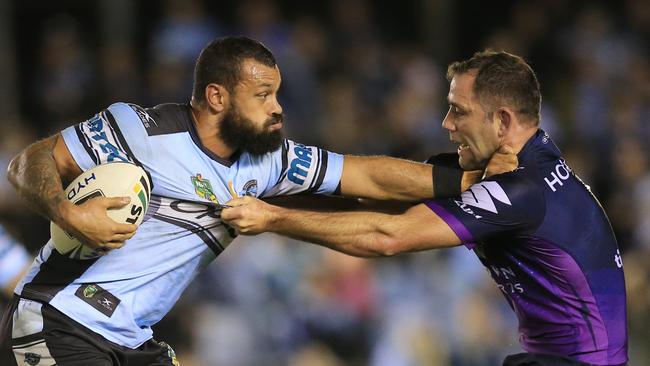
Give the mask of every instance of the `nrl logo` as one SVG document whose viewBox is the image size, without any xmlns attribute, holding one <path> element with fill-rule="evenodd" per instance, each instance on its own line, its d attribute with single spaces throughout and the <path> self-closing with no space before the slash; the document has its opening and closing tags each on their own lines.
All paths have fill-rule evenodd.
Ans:
<svg viewBox="0 0 650 366">
<path fill-rule="evenodd" d="M 84 297 L 88 298 L 92 298 L 98 291 L 97 287 L 94 285 L 88 285 L 83 291 L 83 293 Z"/>
<path fill-rule="evenodd" d="M 193 185 L 195 189 L 196 194 L 200 197 L 204 199 L 210 200 L 212 202 L 218 203 L 217 198 L 213 191 L 210 181 L 206 179 L 202 178 L 201 174 L 197 174 L 196 176 L 192 176 L 191 179 Z"/>
</svg>

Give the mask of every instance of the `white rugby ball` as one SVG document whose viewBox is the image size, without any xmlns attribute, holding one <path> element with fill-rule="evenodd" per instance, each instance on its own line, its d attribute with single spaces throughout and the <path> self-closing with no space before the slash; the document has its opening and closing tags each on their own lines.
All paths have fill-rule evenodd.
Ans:
<svg viewBox="0 0 650 366">
<path fill-rule="evenodd" d="M 122 208 L 108 210 L 107 214 L 110 218 L 119 223 L 141 224 L 149 205 L 151 189 L 151 182 L 145 170 L 134 164 L 123 162 L 112 162 L 97 166 L 84 172 L 75 179 L 65 190 L 66 197 L 75 204 L 79 205 L 92 198 L 101 196 L 106 197 L 130 197 L 130 203 Z M 51 236 L 54 246 L 59 253 L 74 259 L 91 259 L 100 256 L 97 252 L 86 246 L 52 222 L 50 228 Z"/>
</svg>

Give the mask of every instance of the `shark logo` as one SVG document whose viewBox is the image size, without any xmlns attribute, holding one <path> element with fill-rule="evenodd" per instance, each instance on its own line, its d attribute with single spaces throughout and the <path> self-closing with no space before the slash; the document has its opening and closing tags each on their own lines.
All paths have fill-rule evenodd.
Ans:
<svg viewBox="0 0 650 366">
<path fill-rule="evenodd" d="M 257 180 L 252 179 L 254 180 L 249 180 L 243 187 L 243 192 L 242 190 L 241 196 L 251 196 L 256 197 L 258 188 L 257 184 Z"/>
</svg>

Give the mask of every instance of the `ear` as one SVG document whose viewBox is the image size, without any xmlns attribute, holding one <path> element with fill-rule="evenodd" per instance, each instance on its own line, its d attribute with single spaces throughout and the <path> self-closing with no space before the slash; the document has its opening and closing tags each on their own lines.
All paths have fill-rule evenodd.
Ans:
<svg viewBox="0 0 650 366">
<path fill-rule="evenodd" d="M 495 113 L 499 124 L 499 136 L 502 137 L 506 135 L 508 131 L 512 126 L 514 116 L 512 111 L 507 108 L 498 108 Z"/>
<path fill-rule="evenodd" d="M 207 106 L 211 109 L 217 113 L 223 112 L 227 107 L 230 101 L 230 94 L 226 88 L 219 84 L 211 83 L 206 86 L 205 91 L 205 98 Z"/>
</svg>

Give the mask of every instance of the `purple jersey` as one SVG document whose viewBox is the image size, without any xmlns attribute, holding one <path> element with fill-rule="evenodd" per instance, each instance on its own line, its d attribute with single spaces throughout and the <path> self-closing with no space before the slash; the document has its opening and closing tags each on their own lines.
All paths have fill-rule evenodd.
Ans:
<svg viewBox="0 0 650 366">
<path fill-rule="evenodd" d="M 472 249 L 486 267 L 518 317 L 521 344 L 526 351 L 569 356 L 581 361 L 597 365 L 621 364 L 627 362 L 626 295 L 621 258 L 611 226 L 602 208 L 587 186 L 575 175 L 561 157 L 558 149 L 544 131 L 539 130 L 527 143 L 519 154 L 519 168 L 512 172 L 492 177 L 473 186 L 459 197 L 430 200 L 427 205 L 449 225 L 468 248 Z"/>
</svg>

